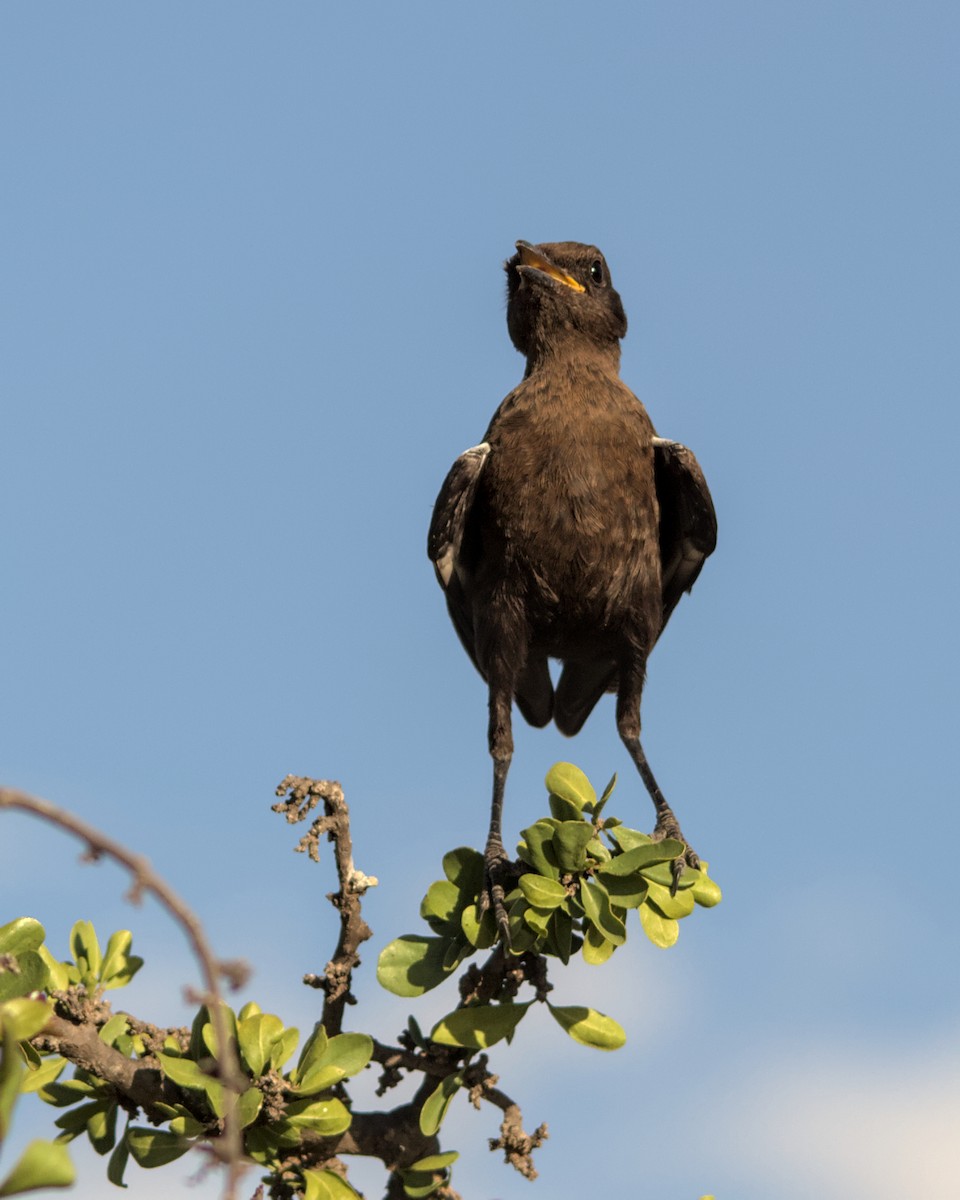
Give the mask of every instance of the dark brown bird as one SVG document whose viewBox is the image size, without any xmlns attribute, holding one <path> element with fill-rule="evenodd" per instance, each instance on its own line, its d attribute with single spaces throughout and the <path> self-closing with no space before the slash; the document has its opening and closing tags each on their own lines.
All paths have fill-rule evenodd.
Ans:
<svg viewBox="0 0 960 1200">
<path fill-rule="evenodd" d="M 506 932 L 501 825 L 504 788 L 513 748 L 510 708 L 514 699 L 527 722 L 544 727 L 552 719 L 563 734 L 575 735 L 605 691 L 616 691 L 616 727 L 657 808 L 655 836 L 685 838 L 648 765 L 640 741 L 640 702 L 648 657 L 683 591 L 689 591 L 716 542 L 716 517 L 704 476 L 693 454 L 679 443 L 658 438 L 644 406 L 619 378 L 620 343 L 628 324 L 604 257 L 596 247 L 572 242 L 533 245 L 519 240 L 516 254 L 505 263 L 508 288 L 507 324 L 512 341 L 527 361 L 523 382 L 502 401 L 481 443 L 456 459 L 437 497 L 427 545 L 460 640 L 489 687 L 489 747 L 494 769 L 491 821 L 486 848 L 487 883 L 482 906 L 493 904 L 500 927 Z M 674 874 L 699 861 L 689 845 Z M 560 659 L 563 668 L 554 688 L 547 659 Z"/>
</svg>

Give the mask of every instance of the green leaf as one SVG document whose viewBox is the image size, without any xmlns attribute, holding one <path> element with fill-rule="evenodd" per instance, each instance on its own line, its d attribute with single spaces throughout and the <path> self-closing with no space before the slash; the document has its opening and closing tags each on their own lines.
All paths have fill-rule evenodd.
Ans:
<svg viewBox="0 0 960 1200">
<path fill-rule="evenodd" d="M 522 832 L 522 840 L 517 847 L 518 857 L 540 874 L 548 878 L 558 879 L 560 873 L 553 840 L 556 829 L 560 822 L 555 820 L 542 819 Z"/>
<path fill-rule="evenodd" d="M 123 1178 L 129 1158 L 129 1149 L 126 1134 L 119 1139 L 108 1162 L 107 1171 L 107 1178 L 109 1182 L 118 1187 L 126 1187 Z"/>
<path fill-rule="evenodd" d="M 542 910 L 531 907 L 525 907 L 522 912 L 522 917 L 526 925 L 539 941 L 547 935 L 551 914 Z"/>
<path fill-rule="evenodd" d="M 373 1049 L 372 1039 L 367 1034 L 347 1033 L 314 1042 L 308 1054 L 302 1058 L 298 1073 L 297 1092 L 301 1095 L 315 1094 L 331 1087 L 336 1083 L 363 1070 L 372 1057 Z"/>
<path fill-rule="evenodd" d="M 191 1038 L 191 1055 L 199 1059 L 203 1056 L 203 1049 L 216 1059 L 219 1055 L 215 1015 L 213 1009 L 205 1008 L 207 1019 L 202 1025 L 200 1029 L 202 1049 L 194 1055 L 193 1042 Z M 239 1054 L 239 1037 L 237 1017 L 230 1006 L 222 1004 L 220 1008 L 228 1042 L 233 1042 Z"/>
<path fill-rule="evenodd" d="M 445 879 L 431 884 L 420 905 L 420 915 L 437 934 L 448 934 L 459 931 L 459 906 L 461 902 L 461 894 L 453 883 Z"/>
<path fill-rule="evenodd" d="M 550 924 L 548 928 L 548 940 L 547 945 L 552 953 L 556 955 L 564 964 L 568 964 L 572 951 L 573 921 L 571 915 L 562 908 L 558 908 L 552 913 Z"/>
<path fill-rule="evenodd" d="M 247 1128 L 255 1121 L 261 1109 L 263 1101 L 263 1094 L 259 1088 L 251 1086 L 239 1096 L 237 1100 L 236 1113 L 241 1129 Z"/>
<path fill-rule="evenodd" d="M 133 934 L 129 931 L 116 931 L 109 939 L 100 971 L 100 982 L 106 988 L 115 988 L 127 985 L 143 964 L 143 959 L 129 954 Z"/>
<path fill-rule="evenodd" d="M 128 1032 L 128 1023 L 126 1013 L 117 1013 L 106 1022 L 100 1029 L 98 1033 L 99 1039 L 107 1045 L 115 1046 L 119 1039 L 123 1038 Z"/>
<path fill-rule="evenodd" d="M 76 1104 L 80 1101 L 97 1094 L 97 1090 L 92 1083 L 79 1079 L 71 1079 L 61 1082 L 52 1081 L 41 1086 L 39 1090 L 40 1098 L 46 1103 L 56 1107 L 66 1107 Z"/>
<path fill-rule="evenodd" d="M 179 1087 L 194 1090 L 205 1090 L 211 1078 L 194 1060 L 161 1053 L 157 1057 L 163 1074 Z"/>
<path fill-rule="evenodd" d="M 87 1123 L 86 1131 L 89 1141 L 98 1154 L 103 1155 L 112 1150 L 116 1140 L 115 1133 L 117 1110 L 116 1100 L 100 1106 L 97 1112 L 92 1113 Z"/>
<path fill-rule="evenodd" d="M 284 1122 L 297 1129 L 308 1129 L 321 1136 L 334 1136 L 343 1132 L 351 1125 L 351 1114 L 344 1104 L 338 1099 L 332 1097 L 319 1100 L 309 1100 L 295 1101 L 287 1105 Z"/>
<path fill-rule="evenodd" d="M 492 908 L 487 909 L 482 918 L 478 920 L 476 904 L 468 904 L 461 914 L 461 928 L 464 936 L 471 945 L 478 949 L 488 949 L 496 943 L 497 931 L 495 916 Z"/>
<path fill-rule="evenodd" d="M 690 890 L 678 891 L 675 896 L 671 895 L 669 888 L 660 885 L 654 882 L 649 882 L 647 905 L 654 904 L 665 917 L 678 920 L 688 916 L 693 910 L 695 906 L 694 898 Z"/>
<path fill-rule="evenodd" d="M 56 1142 L 36 1140 L 28 1144 L 10 1173 L 0 1185 L 0 1198 L 47 1188 L 67 1188 L 75 1182 L 76 1175 L 66 1147 Z"/>
<path fill-rule="evenodd" d="M 580 891 L 580 898 L 589 921 L 602 933 L 605 939 L 617 945 L 622 945 L 626 939 L 626 931 L 624 921 L 612 910 L 609 897 L 602 884 L 582 881 Z"/>
<path fill-rule="evenodd" d="M 0 971 L 0 1004 L 21 997 L 25 997 L 33 992 L 42 991 L 47 981 L 48 973 L 45 963 L 37 951 L 28 949 L 20 952 L 15 956 L 16 968 Z"/>
<path fill-rule="evenodd" d="M 0 927 L 0 955 L 8 954 L 17 956 L 26 951 L 39 951 L 45 940 L 45 930 L 41 923 L 34 918 L 24 917 L 10 922 Z"/>
<path fill-rule="evenodd" d="M 53 958 L 45 944 L 44 945 L 38 948 L 38 953 L 47 971 L 47 976 L 44 986 L 45 990 L 66 990 L 70 985 L 69 966 Z"/>
<path fill-rule="evenodd" d="M 557 862 L 562 871 L 577 872 L 583 870 L 587 864 L 586 845 L 596 835 L 593 826 L 583 821 L 568 821 L 560 823 L 554 834 L 553 841 Z"/>
<path fill-rule="evenodd" d="M 266 1013 L 258 1013 L 238 1023 L 238 1039 L 241 1055 L 252 1076 L 256 1078 L 262 1075 L 269 1062 L 274 1045 L 284 1032 L 283 1021 L 277 1015 Z"/>
<path fill-rule="evenodd" d="M 685 850 L 684 844 L 674 839 L 665 838 L 660 841 L 643 843 L 614 857 L 608 862 L 598 868 L 597 875 L 631 876 L 644 868 L 660 862 L 669 862 L 680 856 Z"/>
<path fill-rule="evenodd" d="M 519 878 L 519 887 L 527 901 L 533 906 L 545 910 L 552 910 L 564 902 L 567 897 L 567 891 L 559 882 L 536 873 L 526 873 Z"/>
<path fill-rule="evenodd" d="M 299 1030 L 294 1027 L 287 1027 L 279 1037 L 275 1040 L 270 1053 L 269 1066 L 278 1071 L 282 1069 L 293 1053 L 299 1040 Z"/>
<path fill-rule="evenodd" d="M 52 1015 L 52 1007 L 46 1001 L 32 999 L 25 997 L 19 997 L 5 1002 L 0 1009 L 0 1027 L 16 1041 L 25 1041 L 43 1030 Z M 28 954 L 35 955 L 31 950 Z"/>
<path fill-rule="evenodd" d="M 583 959 L 590 965 L 601 965 L 611 957 L 616 948 L 615 944 L 604 937 L 595 926 L 591 925 L 586 929 L 582 950 Z"/>
<path fill-rule="evenodd" d="M 648 886 L 644 876 L 639 872 L 626 876 L 618 876 L 607 874 L 601 874 L 598 869 L 597 877 L 609 895 L 612 903 L 618 907 L 624 909 L 635 908 L 644 902 L 647 896 Z"/>
<path fill-rule="evenodd" d="M 674 881 L 673 868 L 673 861 L 659 863 L 643 868 L 642 873 L 643 877 L 652 882 L 672 890 Z M 692 888 L 695 882 L 694 873 L 690 868 L 684 867 L 678 885 L 678 892 Z"/>
<path fill-rule="evenodd" d="M 447 879 L 456 887 L 461 896 L 461 903 L 476 898 L 483 886 L 485 872 L 483 855 L 471 847 L 460 847 L 445 854 L 443 858 L 443 869 Z"/>
<path fill-rule="evenodd" d="M 10 1125 L 13 1110 L 19 1091 L 20 1080 L 27 1070 L 18 1052 L 18 1043 L 7 1030 L 3 1033 L 0 1045 L 0 1144 L 6 1135 Z"/>
<path fill-rule="evenodd" d="M 431 1137 L 437 1134 L 453 1099 L 463 1083 L 463 1072 L 455 1072 L 443 1078 L 422 1106 L 419 1119 L 420 1129 L 424 1136 Z"/>
<path fill-rule="evenodd" d="M 548 799 L 549 808 L 552 816 L 560 821 L 582 821 L 582 814 L 579 806 L 567 798 L 551 794 Z"/>
<path fill-rule="evenodd" d="M 24 1093 L 33 1092 L 38 1092 L 56 1081 L 67 1064 L 64 1058 L 57 1056 L 44 1058 L 41 1065 L 31 1070 L 29 1068 L 20 1086 L 20 1091 Z"/>
<path fill-rule="evenodd" d="M 582 770 L 574 765 L 566 762 L 559 762 L 552 767 L 545 778 L 545 784 L 548 791 L 573 805 L 579 814 L 586 804 L 595 805 L 597 799 L 595 790 Z"/>
<path fill-rule="evenodd" d="M 575 1041 L 586 1046 L 609 1051 L 622 1047 L 626 1041 L 626 1035 L 622 1027 L 613 1019 L 587 1007 L 579 1006 L 554 1006 L 548 1003 L 548 1007 L 556 1020 Z"/>
<path fill-rule="evenodd" d="M 602 812 L 614 790 L 617 782 L 617 774 L 614 773 L 597 803 L 594 807 L 592 815 L 594 824 L 597 824 Z"/>
<path fill-rule="evenodd" d="M 399 996 L 412 997 L 421 995 L 442 983 L 451 973 L 444 965 L 444 957 L 449 943 L 447 939 L 414 935 L 404 935 L 388 944 L 381 953 L 378 961 L 377 978 L 382 987 Z"/>
<path fill-rule="evenodd" d="M 657 946 L 661 948 L 668 948 L 676 942 L 679 935 L 679 926 L 677 921 L 663 916 L 649 905 L 645 903 L 638 910 L 642 926 L 649 939 Z"/>
<path fill-rule="evenodd" d="M 707 908 L 712 907 L 719 903 L 722 898 L 721 888 L 706 874 L 706 864 L 702 864 L 702 870 L 687 872 L 694 875 L 694 882 L 691 890 L 695 903 Z"/>
<path fill-rule="evenodd" d="M 359 1194 L 340 1176 L 331 1170 L 324 1170 L 304 1169 L 302 1173 L 305 1187 L 303 1193 L 303 1200 L 359 1200 Z"/>
<path fill-rule="evenodd" d="M 190 1149 L 193 1143 L 187 1139 L 163 1130 L 158 1130 L 142 1127 L 130 1127 L 127 1131 L 126 1140 L 130 1153 L 139 1166 L 148 1169 L 164 1166 L 180 1157 Z"/>
<path fill-rule="evenodd" d="M 99 974 L 102 961 L 100 947 L 92 922 L 80 920 L 75 923 L 70 933 L 70 949 L 75 962 L 81 973 L 82 981 L 94 984 L 99 981 Z M 83 980 L 83 976 L 87 976 L 89 980 Z"/>
<path fill-rule="evenodd" d="M 653 840 L 651 836 L 643 832 L 620 825 L 613 829 L 607 824 L 606 828 L 612 838 L 620 847 L 624 851 L 628 851 L 642 845 L 651 844 Z"/>
<path fill-rule="evenodd" d="M 407 1170 L 424 1172 L 442 1170 L 448 1167 L 459 1158 L 459 1152 L 450 1151 L 427 1156 L 411 1164 Z"/>
<path fill-rule="evenodd" d="M 472 1049 L 486 1049 L 504 1038 L 511 1036 L 533 1000 L 522 1004 L 476 1005 L 456 1010 L 440 1020 L 434 1027 L 431 1033 L 432 1040 L 441 1044 L 459 1046 Z"/>
</svg>

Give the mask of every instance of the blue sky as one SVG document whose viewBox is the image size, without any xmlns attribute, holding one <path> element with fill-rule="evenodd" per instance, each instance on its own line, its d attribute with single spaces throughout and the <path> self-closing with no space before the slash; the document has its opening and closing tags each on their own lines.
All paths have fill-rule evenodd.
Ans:
<svg viewBox="0 0 960 1200">
<path fill-rule="evenodd" d="M 502 265 L 516 239 L 593 241 L 604 250 L 630 319 L 622 370 L 662 433 L 690 444 L 707 473 L 720 519 L 720 546 L 650 660 L 643 743 L 667 795 L 726 893 L 722 907 L 692 919 L 668 954 L 633 939 L 605 970 L 554 975 L 563 1002 L 590 1002 L 621 1019 L 631 1040 L 618 1055 L 592 1055 L 543 1021 L 492 1060 L 529 1121 L 552 1127 L 532 1187 L 483 1150 L 493 1115 L 455 1114 L 446 1142 L 464 1153 L 454 1181 L 465 1197 L 533 1197 L 596 1186 L 678 1200 L 954 1197 L 960 1093 L 952 851 L 959 835 L 952 744 L 957 714 L 957 517 L 960 17 L 954 4 L 738 2 L 340 6 L 300 3 L 5 3 L 0 10 L 0 135 L 5 200 L 0 239 L 4 597 L 0 777 L 76 811 L 143 852 L 196 908 L 222 955 L 246 957 L 257 972 L 248 994 L 307 1030 L 316 1014 L 299 976 L 322 968 L 333 945 L 329 873 L 290 855 L 291 833 L 269 810 L 274 786 L 288 771 L 341 779 L 352 806 L 358 865 L 381 880 L 366 909 L 377 936 L 358 981 L 357 1026 L 391 1038 L 410 1007 L 377 991 L 374 952 L 416 924 L 417 903 L 449 847 L 483 842 L 489 790 L 484 687 L 457 643 L 423 550 L 432 501 L 452 458 L 475 441 L 523 368 L 505 333 Z M 0 824 L 0 921 L 30 912 L 62 948 L 74 917 L 133 930 L 147 966 L 123 1003 L 158 1023 L 184 1020 L 179 991 L 196 976 L 178 937 L 150 905 L 130 911 L 116 869 L 82 867 L 62 836 L 7 814 Z M 543 811 L 542 776 L 556 759 L 573 759 L 599 783 L 619 771 L 618 813 L 648 824 L 652 814 L 604 701 L 576 741 L 519 726 L 505 814 L 508 840 Z M 168 1194 L 175 1181 L 130 1170 L 131 1197 Z M 85 1156 L 82 1196 L 103 1195 L 102 1164 Z M 443 991 L 415 1009 L 423 1025 L 454 1003 Z M 44 1124 L 22 1111 L 18 1138 Z M 357 1177 L 376 1196 L 376 1171 Z"/>
</svg>

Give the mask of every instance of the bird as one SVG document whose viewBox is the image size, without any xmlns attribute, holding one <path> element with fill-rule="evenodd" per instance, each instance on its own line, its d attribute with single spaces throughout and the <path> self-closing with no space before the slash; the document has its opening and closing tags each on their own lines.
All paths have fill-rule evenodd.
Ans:
<svg viewBox="0 0 960 1200">
<path fill-rule="evenodd" d="M 700 864 L 655 779 L 641 745 L 641 699 L 648 658 L 683 593 L 689 592 L 717 541 L 717 518 L 705 477 L 693 453 L 681 443 L 659 437 L 643 404 L 620 378 L 620 343 L 627 331 L 626 315 L 603 254 L 596 246 L 573 242 L 531 244 L 521 240 L 506 264 L 508 333 L 526 363 L 522 381 L 501 401 L 481 442 L 456 458 L 436 497 L 426 545 L 459 640 L 487 685 L 489 696 L 488 746 L 493 765 L 493 787 L 479 911 L 492 908 L 504 940 L 510 944 L 504 886 L 511 866 L 502 841 L 503 794 L 513 753 L 512 703 L 531 726 L 544 727 L 552 720 L 564 735 L 575 736 L 605 692 L 615 692 L 617 730 L 657 811 L 653 838 L 676 837 L 686 849 L 673 865 L 675 887 L 685 867 Z M 549 674 L 551 658 L 562 664 L 556 685 Z"/>
</svg>

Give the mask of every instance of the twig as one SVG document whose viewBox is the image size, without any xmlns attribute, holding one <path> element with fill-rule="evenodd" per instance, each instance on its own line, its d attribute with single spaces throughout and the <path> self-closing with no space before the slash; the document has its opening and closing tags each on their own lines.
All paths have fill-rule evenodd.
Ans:
<svg viewBox="0 0 960 1200">
<path fill-rule="evenodd" d="M 328 1035 L 333 1036 L 341 1031 L 345 1006 L 355 1002 L 350 990 L 353 969 L 360 963 L 358 947 L 373 934 L 361 914 L 361 898 L 368 888 L 377 885 L 378 880 L 357 870 L 353 861 L 348 808 L 339 782 L 289 775 L 277 786 L 276 795 L 286 797 L 273 806 L 273 811 L 284 814 L 289 824 L 303 821 L 322 799 L 325 815 L 316 818 L 297 846 L 298 852 L 307 852 L 313 861 L 319 862 L 319 840 L 325 833 L 333 846 L 340 891 L 327 895 L 340 917 L 340 932 L 333 958 L 327 963 L 322 975 L 307 975 L 303 981 L 324 991 L 324 1001 L 321 1021 Z"/>
<path fill-rule="evenodd" d="M 236 961 L 221 961 L 215 957 L 199 919 L 179 896 L 154 870 L 147 858 L 135 854 L 91 825 L 46 801 L 15 789 L 0 788 L 0 808 L 24 811 L 64 830 L 86 843 L 85 860 L 94 861 L 105 855 L 125 867 L 133 878 L 127 897 L 134 904 L 140 904 L 144 892 L 152 893 L 160 904 L 183 930 L 197 960 L 204 983 L 202 1001 L 208 1005 L 220 1050 L 217 1060 L 217 1072 L 229 1095 L 235 1097 L 247 1085 L 227 1028 L 219 977 L 226 977 L 234 988 L 240 986 L 248 974 L 247 968 Z M 230 1103 L 227 1110 L 220 1156 L 228 1170 L 223 1200 L 235 1200 L 238 1181 L 243 1172 L 241 1132 Z"/>
</svg>

